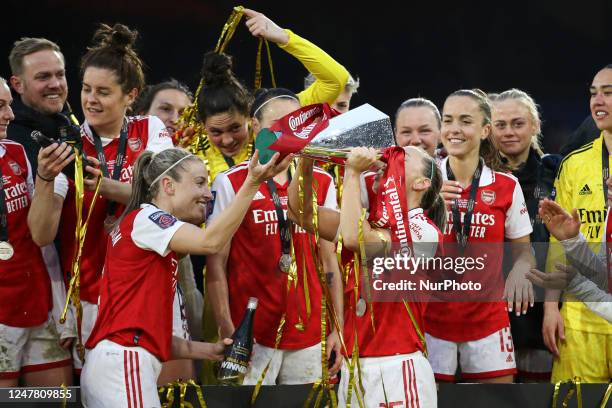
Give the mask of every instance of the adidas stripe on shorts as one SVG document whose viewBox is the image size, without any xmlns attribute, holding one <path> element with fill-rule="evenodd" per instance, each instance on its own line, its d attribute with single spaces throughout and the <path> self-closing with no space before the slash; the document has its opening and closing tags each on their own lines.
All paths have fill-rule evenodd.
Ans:
<svg viewBox="0 0 612 408">
<path fill-rule="evenodd" d="M 435 380 L 430 364 L 420 351 L 415 353 L 381 357 L 368 357 L 359 359 L 361 370 L 362 385 L 364 389 L 363 400 L 365 407 L 395 407 L 424 408 L 437 407 L 437 396 Z M 349 379 L 349 371 L 345 363 L 342 367 L 342 372 L 338 392 L 339 407 L 346 407 Z M 351 398 L 351 406 L 359 407 L 354 387 Z M 358 388 L 358 375 L 357 368 L 355 368 L 355 383 Z"/>
<path fill-rule="evenodd" d="M 121 407 L 140 408 L 161 407 L 157 389 L 157 379 L 161 370 L 161 364 L 159 360 L 145 349 L 140 347 L 125 347 L 108 340 L 103 340 L 94 347 L 87 355 L 86 361 L 81 374 L 81 384 L 83 403 L 86 408 L 112 408 Z"/>
</svg>

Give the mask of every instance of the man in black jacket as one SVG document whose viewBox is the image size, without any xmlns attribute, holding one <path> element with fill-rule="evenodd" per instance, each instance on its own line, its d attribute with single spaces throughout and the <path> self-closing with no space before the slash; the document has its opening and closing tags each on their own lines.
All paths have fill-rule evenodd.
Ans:
<svg viewBox="0 0 612 408">
<path fill-rule="evenodd" d="M 32 175 L 37 174 L 37 158 L 40 147 L 31 137 L 31 133 L 36 130 L 51 138 L 58 138 L 59 128 L 68 124 L 66 102 L 68 90 L 65 75 L 65 66 L 64 57 L 58 45 L 44 38 L 23 38 L 15 42 L 9 56 L 9 62 L 12 73 L 10 84 L 19 97 L 15 98 L 12 106 L 15 118 L 8 127 L 7 132 L 8 138 L 23 145 L 32 168 Z M 41 248 L 51 280 L 53 300 L 52 314 L 56 329 L 45 342 L 43 362 L 56 365 L 46 371 L 47 375 L 52 371 L 51 375 L 58 383 L 72 384 L 72 362 L 70 358 L 70 349 L 76 334 L 76 325 L 72 313 L 68 313 L 65 324 L 59 324 L 59 317 L 66 298 L 66 293 L 56 248 L 52 245 Z"/>
<path fill-rule="evenodd" d="M 67 124 L 66 119 L 66 102 L 68 91 L 66 78 L 64 57 L 58 45 L 51 41 L 43 38 L 23 38 L 15 42 L 8 58 L 12 73 L 10 80 L 11 86 L 20 96 L 14 100 L 13 108 L 15 119 L 8 128 L 8 138 L 23 145 L 34 172 L 36 171 L 39 146 L 30 136 L 33 130 L 37 130 L 49 137 L 58 138 L 58 127 Z"/>
</svg>

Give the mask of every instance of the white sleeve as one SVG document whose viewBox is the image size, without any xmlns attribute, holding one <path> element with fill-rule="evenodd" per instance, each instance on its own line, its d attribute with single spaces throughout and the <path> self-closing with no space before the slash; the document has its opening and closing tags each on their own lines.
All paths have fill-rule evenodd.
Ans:
<svg viewBox="0 0 612 408">
<path fill-rule="evenodd" d="M 60 196 L 65 199 L 67 195 L 69 187 L 69 185 L 67 177 L 62 173 L 59 174 L 59 175 L 55 177 L 54 182 L 54 193 Z"/>
<path fill-rule="evenodd" d="M 601 288 L 607 287 L 607 276 L 608 274 L 606 262 L 606 246 L 605 241 L 601 246 L 599 254 L 595 254 L 591 249 L 583 234 L 579 233 L 576 237 L 561 241 L 560 240 L 570 264 L 577 268 L 581 274 L 593 281 Z M 602 234 L 604 239 L 606 234 Z"/>
<path fill-rule="evenodd" d="M 147 207 L 138 213 L 134 219 L 131 237 L 133 241 L 139 248 L 144 249 L 151 250 L 162 256 L 166 256 L 170 251 L 168 246 L 173 236 L 180 227 L 184 225 L 184 222 L 180 221 L 173 216 L 155 207 Z"/>
<path fill-rule="evenodd" d="M 337 196 L 336 187 L 333 179 L 330 175 L 326 174 L 330 179 L 327 190 L 325 193 L 324 207 L 336 210 L 338 209 Z"/>
<path fill-rule="evenodd" d="M 608 321 L 608 322 L 612 322 L 612 295 L 598 288 L 596 284 L 592 281 L 577 273 L 568 286 L 567 291 L 572 294 L 578 299 L 584 302 L 592 311 Z"/>
<path fill-rule="evenodd" d="M 438 242 L 438 231 L 426 222 L 415 222 L 414 220 L 410 220 L 410 226 L 413 243 L 414 257 L 432 258 L 436 253 Z"/>
<path fill-rule="evenodd" d="M 506 214 L 505 225 L 505 238 L 510 239 L 514 239 L 529 235 L 530 235 L 533 230 L 531 224 L 523 193 L 519 184 L 516 180 L 513 194 L 512 203 Z"/>
<path fill-rule="evenodd" d="M 224 210 L 228 207 L 235 198 L 236 193 L 226 173 L 219 173 L 214 181 L 211 192 L 213 196 L 213 209 L 212 214 L 209 215 L 207 219 L 207 224 L 215 220 L 219 215 Z"/>
<path fill-rule="evenodd" d="M 362 208 L 369 209 L 369 200 L 366 181 L 366 173 L 361 173 L 360 178 L 360 186 L 361 204 Z"/>
<path fill-rule="evenodd" d="M 163 123 L 158 117 L 154 116 L 148 116 L 148 139 L 146 150 L 151 151 L 155 153 L 173 147 L 172 140 L 166 128 Z"/>
</svg>

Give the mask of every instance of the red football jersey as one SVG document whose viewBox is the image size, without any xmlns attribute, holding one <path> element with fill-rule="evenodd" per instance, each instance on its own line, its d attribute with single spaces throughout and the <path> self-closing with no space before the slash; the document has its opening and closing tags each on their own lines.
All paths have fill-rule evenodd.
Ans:
<svg viewBox="0 0 612 408">
<path fill-rule="evenodd" d="M 320 325 L 322 291 L 310 250 L 315 238 L 296 225 L 293 225 L 292 236 L 298 272 L 298 282 L 297 291 L 292 288 L 287 297 L 287 282 L 288 274 L 280 271 L 281 242 L 276 210 L 266 183 L 262 183 L 252 202 L 242 223 L 233 238 L 227 263 L 228 284 L 231 316 L 235 326 L 239 324 L 250 297 L 257 297 L 259 301 L 254 326 L 254 336 L 257 342 L 268 347 L 274 347 L 277 329 L 283 313 L 287 313 L 280 344 L 280 349 L 298 349 L 311 346 L 319 342 L 321 337 Z M 248 175 L 248 163 L 243 163 L 217 176 L 212 189 L 215 199 L 214 210 L 208 222 L 212 222 L 233 200 Z M 317 195 L 319 204 L 331 208 L 337 208 L 335 189 L 331 176 L 322 170 L 315 168 L 314 177 L 318 184 Z M 276 187 L 286 216 L 288 183 L 280 186 L 277 182 Z M 309 293 L 311 312 L 309 318 L 307 314 L 304 291 L 304 265 L 306 269 L 306 276 Z M 295 326 L 301 319 L 304 325 L 304 331 L 298 330 Z"/>
<path fill-rule="evenodd" d="M 82 251 L 81 262 L 81 299 L 91 303 L 97 304 L 99 281 L 106 251 L 106 238 L 108 234 L 104 228 L 104 222 L 107 216 L 107 207 L 109 200 L 100 195 L 97 200 L 91 217 Z M 156 152 L 173 147 L 172 142 L 162 122 L 156 117 L 130 117 L 125 155 L 119 181 L 126 183 L 131 183 L 134 164 L 139 155 L 146 150 Z M 70 275 L 72 259 L 76 244 L 74 239 L 76 224 L 75 193 L 73 180 L 69 180 L 66 193 L 67 177 L 60 175 L 56 180 L 56 193 L 65 197 L 60 223 L 61 255 L 62 268 L 66 277 Z M 119 144 L 119 138 L 111 139 L 101 138 L 104 152 L 108 167 L 108 174 L 112 177 Z M 89 126 L 86 121 L 81 128 L 84 152 L 88 156 L 97 158 L 95 147 Z M 85 191 L 83 207 L 83 219 L 86 218 L 93 195 L 91 191 Z M 124 206 L 116 204 L 114 215 L 118 218 L 124 210 Z"/>
<path fill-rule="evenodd" d="M 7 210 L 8 240 L 14 251 L 13 257 L 7 260 L 0 260 L 0 324 L 16 327 L 30 327 L 37 326 L 45 322 L 52 305 L 50 279 L 42 255 L 41 250 L 33 241 L 27 223 L 27 217 L 31 201 L 31 194 L 33 190 L 33 180 L 29 163 L 22 145 L 5 139 L 0 141 L 0 165 L 2 169 L 3 192 Z"/>
<path fill-rule="evenodd" d="M 367 307 L 361 317 L 356 314 L 357 307 L 354 292 L 354 263 L 350 272 L 348 281 L 344 288 L 345 300 L 345 318 L 344 333 L 348 354 L 352 355 L 355 328 L 357 332 L 359 357 L 376 357 L 412 353 L 418 350 L 425 351 L 403 301 L 391 302 L 381 302 L 373 301 L 374 330 L 372 326 L 372 318 L 370 312 L 370 303 L 366 302 Z M 409 211 L 410 229 L 413 242 L 413 247 L 416 255 L 429 258 L 442 253 L 442 234 L 438 227 L 425 216 L 421 208 L 416 208 Z M 424 333 L 424 319 L 427 303 L 420 299 L 409 302 L 409 306 L 422 334 Z M 359 284 L 359 297 L 367 301 L 364 289 L 365 281 L 362 277 Z M 370 273 L 370 292 L 373 284 L 372 277 Z"/>
<path fill-rule="evenodd" d="M 504 240 L 527 236 L 533 231 L 522 191 L 517 179 L 511 175 L 493 171 L 484 165 L 477 190 L 468 241 L 464 256 L 480 257 L 486 252 L 484 259 L 484 268 L 477 278 L 483 289 L 492 290 L 490 298 L 501 298 L 503 294 L 504 280 L 502 269 Z M 509 325 L 506 302 L 476 302 L 454 301 L 452 302 L 432 302 L 427 309 L 426 322 L 426 331 L 436 337 L 446 340 L 458 342 L 470 341 L 483 338 Z M 453 223 L 452 212 L 449 208 L 447 225 L 444 235 L 444 241 L 452 246 L 457 243 Z M 462 191 L 459 207 L 462 219 L 466 213 L 471 185 Z M 443 159 L 441 166 L 443 177 L 447 180 L 446 165 L 447 159 Z M 467 274 L 457 279 L 470 280 Z M 476 244 L 470 253 L 470 244 Z M 486 246 L 482 243 L 489 243 L 493 245 Z"/>
<path fill-rule="evenodd" d="M 143 347 L 162 361 L 170 360 L 171 353 L 173 299 L 177 285 L 178 261 L 175 253 L 169 250 L 168 245 L 174 234 L 184 223 L 169 214 L 150 204 L 143 204 L 140 209 L 130 212 L 110 234 L 107 241 L 107 254 L 100 283 L 99 310 L 96 322 L 86 346 L 91 349 L 102 340 L 107 339 L 124 346 L 136 346 Z"/>
</svg>

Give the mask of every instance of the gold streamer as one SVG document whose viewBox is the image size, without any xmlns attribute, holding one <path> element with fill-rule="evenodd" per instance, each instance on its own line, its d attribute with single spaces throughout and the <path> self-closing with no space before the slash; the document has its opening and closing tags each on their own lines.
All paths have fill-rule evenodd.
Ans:
<svg viewBox="0 0 612 408">
<path fill-rule="evenodd" d="M 304 294 L 307 319 L 309 319 L 311 314 L 311 303 L 309 294 L 309 290 L 308 277 L 305 258 L 305 252 L 302 257 L 303 274 Z"/>
<path fill-rule="evenodd" d="M 165 401 L 162 405 L 162 408 L 170 408 L 173 406 L 174 402 L 174 383 L 170 383 L 163 386 L 158 389 L 158 394 L 163 395 L 164 392 L 166 392 L 165 399 L 166 403 Z"/>
<path fill-rule="evenodd" d="M 262 79 L 261 70 L 261 54 L 263 42 L 264 41 L 263 37 L 259 37 L 258 45 L 256 57 L 255 74 L 254 85 L 254 89 L 257 90 L 261 88 Z"/>
<path fill-rule="evenodd" d="M 254 404 L 258 396 L 263 382 L 268 371 L 269 367 L 271 363 L 271 359 L 262 372 L 254 389 L 251 399 L 251 405 L 255 405 Z M 280 343 L 282 336 L 282 331 L 286 321 L 286 313 L 283 313 L 278 326 L 275 341 L 274 349 L 277 349 Z"/>
<path fill-rule="evenodd" d="M 165 397 L 165 401 L 162 405 L 162 408 L 171 408 L 174 404 L 175 393 L 174 392 L 177 386 L 179 389 L 179 404 L 180 408 L 193 408 L 193 404 L 185 400 L 187 390 L 189 386 L 193 386 L 197 395 L 200 408 L 207 408 L 201 388 L 193 379 L 186 382 L 178 380 L 162 386 L 158 389 L 158 393 L 163 396 L 164 392 L 166 393 Z"/>
<path fill-rule="evenodd" d="M 317 391 L 321 386 L 322 381 L 320 380 L 322 379 L 317 379 L 313 385 L 313 387 L 309 393 L 307 398 L 304 404 L 304 408 L 309 407 Z"/>
<path fill-rule="evenodd" d="M 62 405 L 62 408 L 66 408 L 67 406 L 67 400 L 68 388 L 65 383 L 62 382 L 60 386 L 60 387 L 63 391 Z"/>
<path fill-rule="evenodd" d="M 195 387 L 199 403 L 201 408 L 207 408 L 206 404 L 203 397 L 203 393 L 201 387 L 192 379 L 187 382 L 191 386 Z"/>
<path fill-rule="evenodd" d="M 77 328 L 77 344 L 76 346 L 79 357 L 84 364 L 84 347 L 82 343 L 82 334 L 81 330 L 82 318 L 82 306 L 80 302 L 80 261 L 84 242 L 89 222 L 98 196 L 102 178 L 98 178 L 89 209 L 85 222 L 83 222 L 82 213 L 84 198 L 84 187 L 83 174 L 84 166 L 82 158 L 82 153 L 76 145 L 72 144 L 75 154 L 75 172 L 74 176 L 75 192 L 76 225 L 75 232 L 75 241 L 77 245 L 73 256 L 71 268 L 71 277 L 64 307 L 60 317 L 60 323 L 65 323 L 69 304 L 71 299 L 76 308 Z M 79 124 L 74 114 L 70 113 L 69 118 L 74 125 L 78 126 Z"/>
<path fill-rule="evenodd" d="M 215 48 L 215 52 L 221 53 L 225 51 L 226 48 L 234 34 L 235 30 L 241 19 L 244 13 L 244 6 L 235 6 L 228 20 L 224 25 L 219 39 Z"/>
<path fill-rule="evenodd" d="M 602 401 L 600 407 L 601 408 L 606 408 L 606 406 L 611 394 L 612 394 L 612 383 L 609 383 L 605 393 L 602 399 Z"/>
<path fill-rule="evenodd" d="M 375 332 L 374 315 L 374 306 L 371 298 L 371 294 L 369 286 L 369 274 L 367 268 L 367 259 L 366 255 L 364 238 L 363 225 L 365 221 L 366 217 L 366 210 L 362 208 L 362 213 L 359 221 L 358 232 L 358 239 L 360 252 L 361 262 L 361 267 L 363 272 L 364 280 L 364 290 L 366 294 L 368 300 L 368 304 L 370 311 L 370 316 L 373 332 Z M 356 280 L 359 276 L 359 270 L 356 269 Z"/>
<path fill-rule="evenodd" d="M 428 355 L 426 341 L 422 331 L 415 318 L 410 307 L 409 302 L 404 299 L 403 301 L 410 318 L 421 343 L 423 347 L 425 357 L 429 356 Z"/>
<path fill-rule="evenodd" d="M 270 71 L 272 87 L 276 89 L 276 84 L 273 67 L 271 52 L 269 44 L 267 40 L 260 36 L 258 43 L 256 58 L 255 72 L 254 89 L 257 90 L 261 88 L 262 84 L 262 55 L 262 45 L 265 43 L 267 54 L 268 63 Z"/>
<path fill-rule="evenodd" d="M 335 175 L 337 188 L 337 198 L 338 206 L 340 206 L 343 192 L 343 179 L 341 175 L 340 168 L 340 166 L 336 165 L 335 165 L 333 169 Z"/>
<path fill-rule="evenodd" d="M 379 365 L 379 370 L 381 382 L 383 390 L 383 394 L 385 402 L 385 406 L 389 406 L 388 398 L 384 381 L 384 378 L 382 373 L 382 369 Z"/>
<path fill-rule="evenodd" d="M 557 408 L 557 402 L 559 394 L 561 384 L 568 383 L 570 384 L 570 388 L 567 393 L 562 403 L 562 408 L 567 408 L 569 403 L 575 392 L 577 397 L 577 404 L 578 408 L 582 408 L 581 382 L 580 377 L 573 377 L 575 378 L 557 382 L 554 387 L 552 407 Z"/>
<path fill-rule="evenodd" d="M 182 134 L 187 128 L 191 128 L 195 132 L 190 140 L 181 144 L 182 147 L 186 147 L 191 153 L 196 154 L 206 151 L 211 145 L 205 134 L 203 126 L 198 120 L 198 97 L 203 87 L 204 83 L 203 79 L 201 79 L 195 94 L 193 103 L 186 107 L 179 119 L 179 123 L 180 127 L 179 134 Z M 224 51 L 233 36 L 238 25 L 244 13 L 244 6 L 235 6 L 230 16 L 224 25 L 214 51 L 220 53 Z"/>
</svg>

